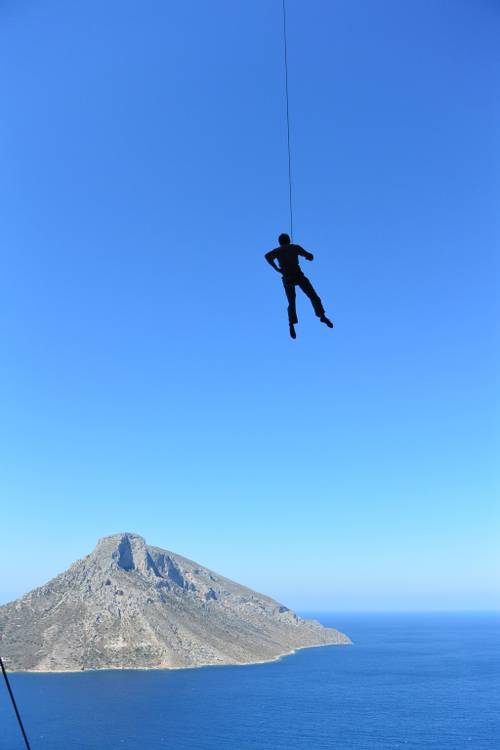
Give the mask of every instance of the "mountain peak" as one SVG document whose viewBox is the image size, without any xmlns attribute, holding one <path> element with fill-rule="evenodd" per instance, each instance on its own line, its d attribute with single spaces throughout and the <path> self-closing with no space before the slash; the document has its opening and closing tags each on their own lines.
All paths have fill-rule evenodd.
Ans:
<svg viewBox="0 0 500 750">
<path fill-rule="evenodd" d="M 99 538 L 93 554 L 107 554 L 118 548 L 122 544 L 126 544 L 133 545 L 137 547 L 146 547 L 146 542 L 144 538 L 138 534 L 130 532 L 121 532 Z"/>
<path fill-rule="evenodd" d="M 100 538 L 91 556 L 98 559 L 101 563 L 114 563 L 123 570 L 131 570 L 141 568 L 144 564 L 144 559 L 146 555 L 146 543 L 144 538 L 138 534 L 127 532 L 123 532 Z"/>
</svg>

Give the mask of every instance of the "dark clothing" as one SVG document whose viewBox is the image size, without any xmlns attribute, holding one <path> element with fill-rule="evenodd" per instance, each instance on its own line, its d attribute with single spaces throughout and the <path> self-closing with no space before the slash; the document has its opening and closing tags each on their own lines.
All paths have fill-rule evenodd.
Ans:
<svg viewBox="0 0 500 750">
<path fill-rule="evenodd" d="M 292 278 L 302 273 L 299 264 L 299 255 L 307 259 L 312 259 L 312 254 L 303 249 L 301 246 L 292 244 L 280 246 L 266 254 L 266 259 L 270 262 L 277 260 L 284 278 Z"/>
<path fill-rule="evenodd" d="M 290 325 L 298 322 L 296 310 L 296 293 L 295 286 L 297 285 L 306 295 L 311 301 L 316 316 L 322 317 L 325 313 L 321 300 L 307 277 L 299 269 L 299 273 L 292 280 L 283 275 L 283 283 L 288 302 L 288 316 Z"/>
<path fill-rule="evenodd" d="M 296 310 L 296 285 L 300 288 L 310 300 L 317 316 L 323 318 L 325 312 L 321 300 L 309 280 L 303 273 L 299 264 L 299 256 L 312 260 L 314 256 L 299 245 L 290 244 L 282 245 L 266 254 L 265 258 L 275 270 L 281 272 L 283 284 L 288 301 L 288 314 L 289 322 L 292 326 L 298 322 Z"/>
</svg>

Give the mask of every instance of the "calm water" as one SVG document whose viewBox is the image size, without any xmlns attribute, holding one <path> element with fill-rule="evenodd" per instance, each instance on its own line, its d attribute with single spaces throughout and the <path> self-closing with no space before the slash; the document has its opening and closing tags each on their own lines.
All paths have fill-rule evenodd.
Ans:
<svg viewBox="0 0 500 750">
<path fill-rule="evenodd" d="M 309 649 L 271 664 L 242 667 L 220 667 L 168 672 L 105 672 L 53 675 L 15 675 L 11 677 L 34 750 L 45 748 L 52 750 L 145 750 L 168 747 L 177 750 L 331 750 L 377 750 L 400 748 L 407 750 L 493 750 L 500 747 L 500 680 L 499 615 L 321 615 L 320 620 L 345 630 L 355 642 L 353 647 Z M 0 749 L 19 750 L 23 747 L 4 690 L 0 691 Z"/>
</svg>

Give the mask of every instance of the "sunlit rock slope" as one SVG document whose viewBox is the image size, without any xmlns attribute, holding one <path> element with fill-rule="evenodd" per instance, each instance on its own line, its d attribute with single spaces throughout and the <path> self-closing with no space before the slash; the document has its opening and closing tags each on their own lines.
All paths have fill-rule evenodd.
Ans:
<svg viewBox="0 0 500 750">
<path fill-rule="evenodd" d="M 191 667 L 206 664 L 236 664 L 272 660 L 297 648 L 320 645 L 350 643 L 349 638 L 334 629 L 324 627 L 314 620 L 305 620 L 272 599 L 231 581 L 194 562 L 168 551 L 147 545 L 142 537 L 131 533 L 120 533 L 101 539 L 92 553 L 43 586 L 0 608 L 0 652 L 10 670 L 51 671 L 114 668 L 170 668 Z"/>
</svg>

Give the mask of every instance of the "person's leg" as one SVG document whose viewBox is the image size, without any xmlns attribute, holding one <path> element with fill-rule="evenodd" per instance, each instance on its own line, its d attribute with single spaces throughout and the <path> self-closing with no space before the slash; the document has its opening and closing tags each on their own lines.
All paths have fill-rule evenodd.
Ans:
<svg viewBox="0 0 500 750">
<path fill-rule="evenodd" d="M 301 289 L 311 301 L 316 316 L 320 318 L 321 322 L 325 323 L 328 327 L 333 328 L 333 323 L 326 317 L 324 308 L 321 300 L 308 278 L 302 275 L 297 282 Z"/>
<path fill-rule="evenodd" d="M 302 276 L 297 283 L 301 289 L 311 301 L 315 313 L 319 318 L 325 315 L 325 311 L 320 298 L 314 289 L 310 281 L 306 276 Z"/>
<path fill-rule="evenodd" d="M 287 298 L 288 302 L 288 314 L 289 324 L 292 325 L 296 324 L 298 321 L 296 311 L 296 295 L 295 284 L 288 281 L 283 278 L 283 284 Z"/>
</svg>

